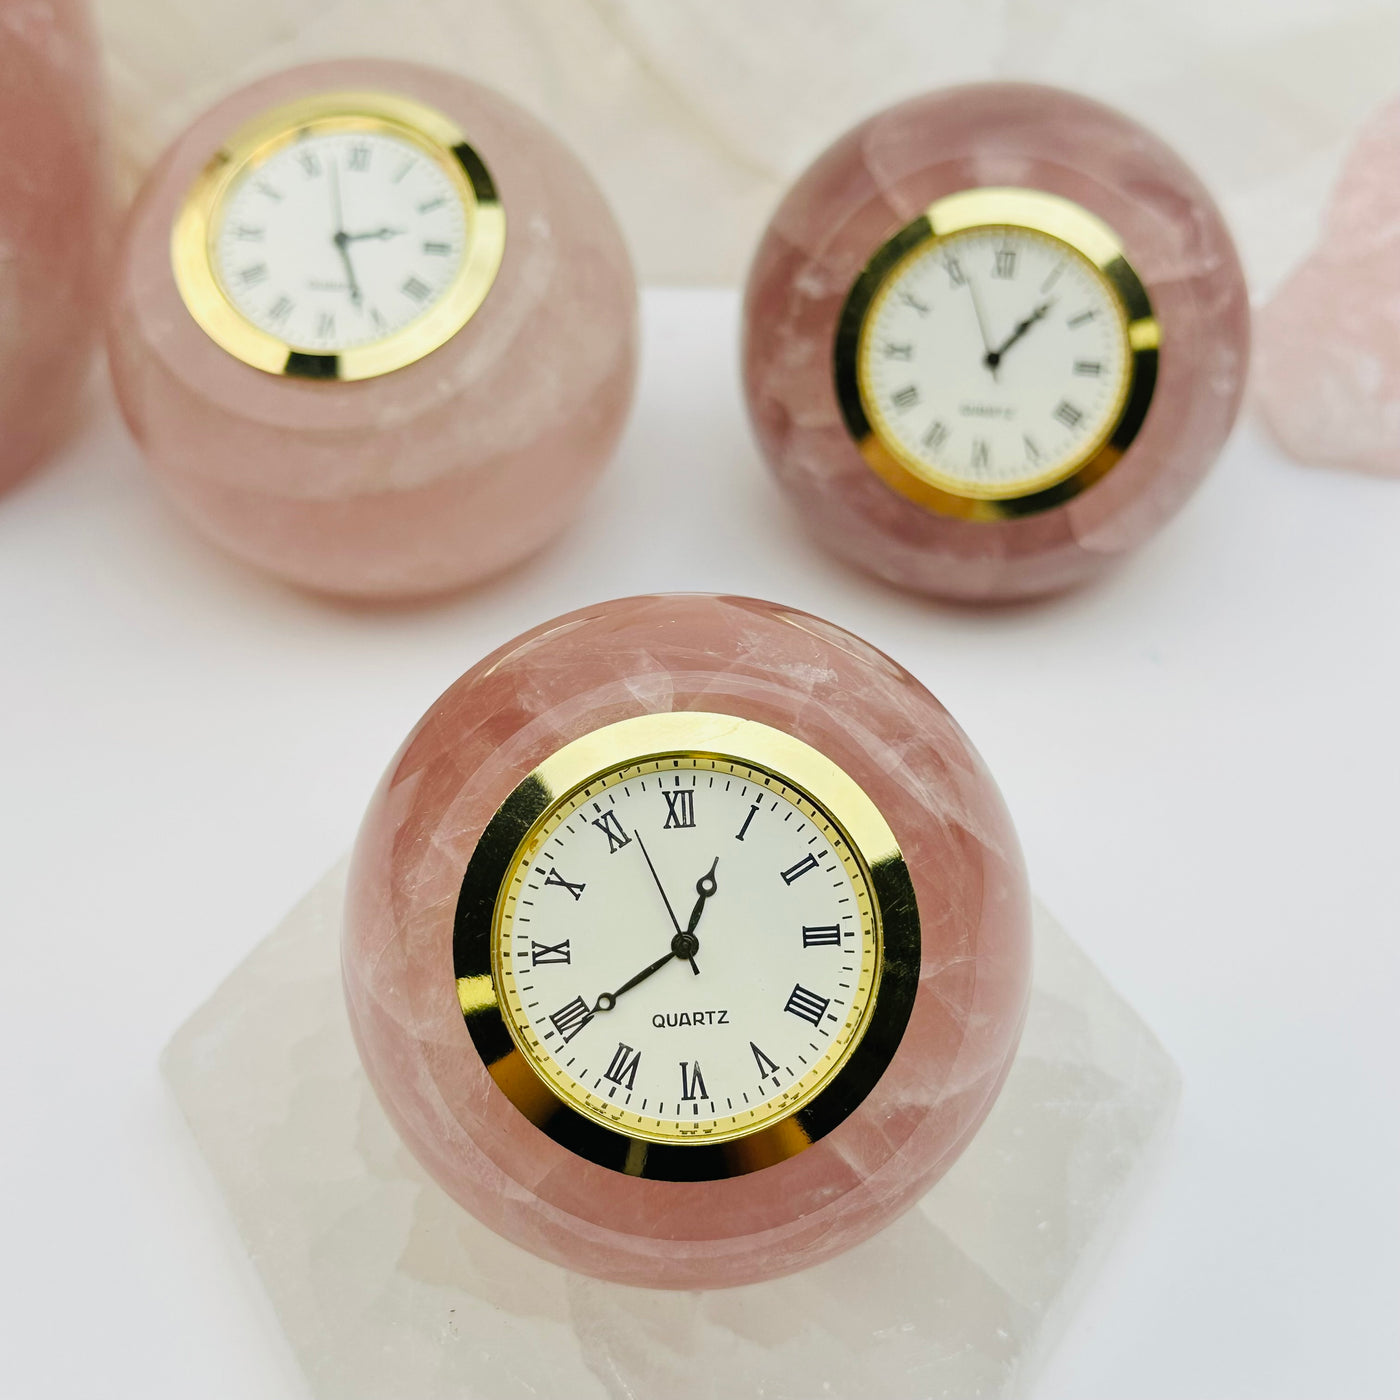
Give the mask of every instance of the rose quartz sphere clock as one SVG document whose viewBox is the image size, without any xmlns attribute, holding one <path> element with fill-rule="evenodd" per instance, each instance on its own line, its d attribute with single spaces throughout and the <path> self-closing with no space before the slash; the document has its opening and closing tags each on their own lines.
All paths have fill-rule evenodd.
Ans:
<svg viewBox="0 0 1400 1400">
<path fill-rule="evenodd" d="M 236 556 L 308 589 L 359 598 L 413 597 L 464 586 L 507 568 L 540 548 L 570 522 L 619 439 L 633 391 L 637 338 L 634 282 L 625 245 L 606 203 L 578 161 L 548 130 L 500 96 L 454 74 L 396 62 L 358 59 L 287 70 L 235 93 L 200 118 L 166 151 L 127 220 L 108 331 L 114 380 L 128 423 L 176 505 L 206 534 Z"/>
<path fill-rule="evenodd" d="M 752 421 L 770 467 L 816 540 L 843 558 L 912 591 L 961 600 L 1017 599 L 1054 592 L 1093 578 L 1156 531 L 1186 500 L 1220 449 L 1236 416 L 1247 366 L 1249 319 L 1245 285 L 1229 232 L 1199 179 L 1153 135 L 1115 111 L 1074 95 L 1038 86 L 993 83 L 934 93 L 881 112 L 842 137 L 799 178 L 774 215 L 749 273 L 744 314 L 744 377 Z"/>
<path fill-rule="evenodd" d="M 488 1226 L 540 1256 L 581 1272 L 643 1287 L 712 1288 L 778 1276 L 821 1261 L 865 1239 L 914 1203 L 957 1159 L 995 1100 L 1017 1047 L 1029 990 L 1029 894 L 1016 836 L 995 785 L 966 736 L 928 691 L 888 657 L 832 624 L 769 602 L 707 595 L 655 595 L 605 603 L 543 624 L 478 663 L 432 706 L 396 755 L 371 803 L 354 852 L 342 952 L 349 1016 L 369 1079 L 409 1148 L 449 1194 Z"/>
<path fill-rule="evenodd" d="M 40 6 L 20 0 L 0 0 L 0 426 L 0 489 L 6 488 L 42 460 L 72 423 L 77 398 L 86 378 L 100 317 L 100 280 L 107 233 L 99 68 L 87 7 L 78 0 L 55 0 Z"/>
</svg>

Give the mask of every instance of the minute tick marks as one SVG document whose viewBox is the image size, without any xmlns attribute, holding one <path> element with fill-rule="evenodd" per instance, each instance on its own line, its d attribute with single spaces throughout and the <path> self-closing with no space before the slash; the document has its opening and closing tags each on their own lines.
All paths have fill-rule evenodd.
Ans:
<svg viewBox="0 0 1400 1400">
<path fill-rule="evenodd" d="M 841 904 L 859 891 L 869 908 L 864 875 L 830 816 L 774 776 L 704 759 L 660 757 L 596 778 L 541 831 L 536 850 L 550 853 L 522 868 L 518 886 L 540 886 L 532 922 L 506 912 L 498 968 L 507 988 L 516 968 L 532 973 L 543 989 L 539 1008 L 531 1008 L 522 988 L 505 995 L 550 1066 L 548 1076 L 600 1112 L 642 1114 L 657 1133 L 739 1131 L 824 1073 L 847 1052 L 866 1003 L 828 1003 L 843 962 L 842 942 L 862 958 L 874 957 L 874 928 L 857 922 L 843 941 Z M 818 1051 L 810 1049 L 812 996 L 825 1003 Z M 638 794 L 636 806 L 613 805 L 629 793 Z M 717 768 L 736 780 L 711 784 Z"/>
<path fill-rule="evenodd" d="M 450 285 L 468 247 L 465 207 L 442 169 L 400 137 L 377 131 L 364 134 L 309 126 L 301 139 L 271 154 L 231 186 L 222 207 L 213 250 L 218 274 L 241 314 L 288 344 L 322 353 L 346 351 L 390 336 L 438 301 Z M 252 241 L 248 231 L 255 229 L 266 272 L 253 281 L 239 275 L 235 249 Z M 261 300 L 244 295 L 245 289 L 268 287 L 274 295 Z"/>
<path fill-rule="evenodd" d="M 869 435 L 842 405 L 861 449 L 887 482 L 936 510 L 948 496 L 992 502 L 1039 492 L 1096 457 L 1122 411 L 1133 362 L 1118 285 L 1070 241 L 1010 219 L 958 226 L 912 245 L 891 240 L 888 269 L 870 292 L 852 292 L 846 311 L 861 315 L 852 370 L 845 369 L 838 343 L 838 380 L 852 372 Z M 996 518 L 950 506 L 944 513 Z M 1064 229 L 1079 227 L 1056 207 Z"/>
</svg>

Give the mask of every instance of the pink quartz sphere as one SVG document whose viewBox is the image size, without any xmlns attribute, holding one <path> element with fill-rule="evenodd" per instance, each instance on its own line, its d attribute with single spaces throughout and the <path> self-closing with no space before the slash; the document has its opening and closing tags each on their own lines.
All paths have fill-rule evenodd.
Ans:
<svg viewBox="0 0 1400 1400">
<path fill-rule="evenodd" d="M 605 200 L 576 157 L 542 125 L 503 97 L 458 75 L 400 62 L 355 59 L 290 69 L 241 89 L 204 114 L 169 148 L 145 183 L 125 227 L 109 324 L 109 347 L 116 390 L 129 426 L 174 503 L 206 536 L 247 562 L 313 591 L 364 599 L 411 598 L 459 588 L 500 572 L 537 551 L 569 524 L 615 448 L 631 404 L 637 353 L 636 292 L 627 249 Z M 373 378 L 329 383 L 278 376 L 244 364 L 205 335 L 182 302 L 170 264 L 171 223 L 201 168 L 235 130 L 267 109 L 305 95 L 352 89 L 400 94 L 439 110 L 463 130 L 493 179 L 507 220 L 503 261 L 481 307 L 449 342 L 406 367 Z"/>
<path fill-rule="evenodd" d="M 72 424 L 100 322 L 101 274 L 107 229 L 99 64 L 87 7 L 83 0 L 0 0 L 0 491 L 15 482 L 47 455 Z"/>
<path fill-rule="evenodd" d="M 744 311 L 743 371 L 750 413 L 764 456 L 810 532 L 822 546 L 893 584 L 924 594 L 969 601 L 1021 599 L 1056 592 L 1096 577 L 1159 529 L 1186 501 L 1220 450 L 1236 417 L 1248 365 L 1249 309 L 1244 279 L 1229 232 L 1204 186 L 1173 152 L 1144 128 L 1104 105 L 1034 84 L 986 84 L 941 91 L 897 105 L 864 121 L 826 150 L 789 190 L 763 237 L 749 274 Z M 1146 288 L 1161 327 L 1162 344 L 1156 389 L 1144 426 L 1123 459 L 1095 485 L 1055 508 L 1013 520 L 982 522 L 941 517 L 896 493 L 875 476 L 846 430 L 835 389 L 833 355 L 838 319 L 850 288 L 876 249 L 936 200 L 958 191 L 984 186 L 1030 187 L 1074 201 L 1114 229 Z"/>
<path fill-rule="evenodd" d="M 873 647 L 829 622 L 766 601 L 710 595 L 653 595 L 608 602 L 553 620 L 510 642 L 467 672 L 429 709 L 393 760 L 369 806 L 353 855 L 343 947 L 343 971 L 350 1021 L 368 1076 L 406 1144 L 444 1189 L 479 1220 L 524 1248 L 570 1269 L 624 1283 L 663 1288 L 715 1288 L 775 1277 L 818 1263 L 862 1241 L 905 1211 L 947 1171 L 976 1131 L 999 1092 L 1018 1043 L 1030 986 L 1029 894 L 1017 838 L 997 788 L 964 732 L 916 678 Z M 587 732 L 634 716 L 690 710 L 728 714 L 776 726 L 821 751 L 864 788 L 888 821 L 909 865 L 922 929 L 921 968 L 910 1021 L 891 1063 L 864 1101 L 839 1126 L 788 1160 L 730 1179 L 693 1183 L 640 1179 L 583 1160 L 537 1129 L 497 1088 L 473 1045 L 458 1003 L 453 960 L 454 913 L 465 870 L 484 828 L 510 793 L 543 759 Z"/>
</svg>

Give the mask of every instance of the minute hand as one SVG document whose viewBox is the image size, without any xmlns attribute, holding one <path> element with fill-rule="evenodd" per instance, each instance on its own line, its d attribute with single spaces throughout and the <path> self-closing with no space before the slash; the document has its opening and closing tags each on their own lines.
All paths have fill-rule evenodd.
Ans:
<svg viewBox="0 0 1400 1400">
<path fill-rule="evenodd" d="M 612 993 L 601 994 L 592 1009 L 595 1014 L 611 1010 L 622 995 L 650 977 L 673 959 L 676 955 L 673 950 L 658 959 L 642 971 L 630 979 Z"/>
<path fill-rule="evenodd" d="M 678 934 L 682 931 L 658 874 L 639 832 L 634 830 L 635 837 L 663 901 L 674 928 Z"/>
<path fill-rule="evenodd" d="M 1050 311 L 1053 302 L 1046 302 L 1037 307 L 1031 314 L 1018 323 L 1008 338 L 997 349 L 988 351 L 984 361 L 989 368 L 996 368 L 1007 351 Z"/>
</svg>

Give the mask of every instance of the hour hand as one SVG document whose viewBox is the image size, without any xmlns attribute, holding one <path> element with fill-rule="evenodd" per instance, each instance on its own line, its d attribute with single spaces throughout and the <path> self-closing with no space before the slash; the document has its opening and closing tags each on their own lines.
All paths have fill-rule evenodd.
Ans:
<svg viewBox="0 0 1400 1400">
<path fill-rule="evenodd" d="M 1019 322 L 1005 342 L 994 350 L 988 350 L 985 363 L 994 370 L 1010 347 L 1023 337 L 1030 329 L 1048 313 L 1054 304 L 1052 300 L 1043 303 L 1035 308 L 1029 315 Z"/>
<path fill-rule="evenodd" d="M 344 242 L 350 242 L 368 240 L 384 240 L 402 234 L 404 230 L 385 226 L 375 230 L 343 234 Z"/>
<path fill-rule="evenodd" d="M 699 969 L 693 955 L 698 945 L 694 932 L 699 922 L 706 903 L 717 891 L 717 882 L 715 875 L 719 857 L 716 856 L 709 871 L 698 880 L 696 885 L 697 899 L 686 930 L 673 939 L 673 948 L 680 957 L 688 956 L 693 973 L 699 975 Z"/>
<path fill-rule="evenodd" d="M 685 932 L 692 935 L 699 922 L 706 903 L 717 891 L 717 883 L 715 875 L 719 857 L 717 856 L 708 872 L 699 879 L 696 885 L 697 901 L 693 909 Z"/>
</svg>

